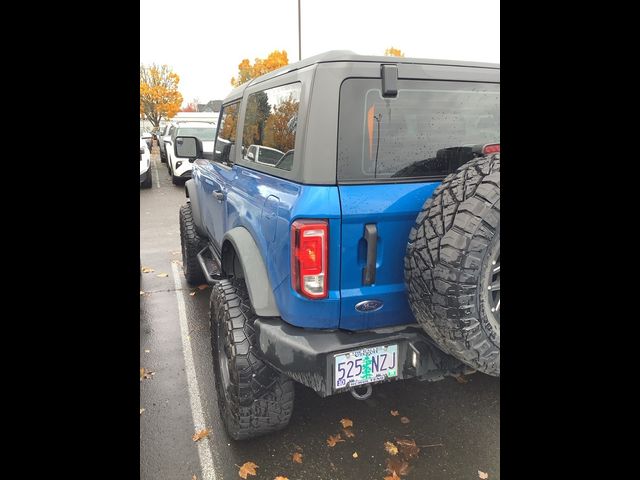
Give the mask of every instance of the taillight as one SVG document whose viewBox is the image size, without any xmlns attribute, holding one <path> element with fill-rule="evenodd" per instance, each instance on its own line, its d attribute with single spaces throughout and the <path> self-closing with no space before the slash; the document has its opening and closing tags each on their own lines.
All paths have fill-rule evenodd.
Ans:
<svg viewBox="0 0 640 480">
<path fill-rule="evenodd" d="M 500 145 L 499 143 L 497 144 L 490 144 L 484 145 L 483 150 L 483 154 L 487 154 L 500 153 Z"/>
<path fill-rule="evenodd" d="M 291 275 L 293 288 L 301 294 L 309 298 L 316 299 L 326 298 L 328 294 L 328 222 L 324 220 L 313 220 L 306 219 L 293 221 L 291 228 Z"/>
</svg>

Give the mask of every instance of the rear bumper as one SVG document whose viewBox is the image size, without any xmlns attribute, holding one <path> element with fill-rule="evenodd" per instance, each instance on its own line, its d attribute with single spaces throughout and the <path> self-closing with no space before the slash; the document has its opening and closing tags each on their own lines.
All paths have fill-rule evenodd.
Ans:
<svg viewBox="0 0 640 480">
<path fill-rule="evenodd" d="M 468 373 L 470 369 L 453 357 L 442 352 L 417 324 L 411 324 L 352 333 L 342 330 L 312 330 L 292 326 L 279 319 L 258 318 L 254 325 L 260 357 L 274 368 L 298 382 L 315 390 L 322 397 L 350 390 L 347 388 L 334 389 L 334 358 L 337 354 L 372 346 L 398 344 L 398 376 L 385 382 L 417 377 L 422 380 L 439 380 L 449 375 Z"/>
</svg>

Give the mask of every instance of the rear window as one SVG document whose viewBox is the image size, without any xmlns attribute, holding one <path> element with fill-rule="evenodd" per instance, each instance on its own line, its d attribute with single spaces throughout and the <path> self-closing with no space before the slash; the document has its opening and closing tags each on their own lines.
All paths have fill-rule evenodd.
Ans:
<svg viewBox="0 0 640 480">
<path fill-rule="evenodd" d="M 194 136 L 203 141 L 213 141 L 215 137 L 215 128 L 213 125 L 209 128 L 179 128 L 177 132 L 176 131 L 176 136 Z"/>
<path fill-rule="evenodd" d="M 398 85 L 398 96 L 394 98 L 382 98 L 380 79 L 346 79 L 341 86 L 338 143 L 338 180 L 343 183 L 425 180 L 443 178 L 473 157 L 473 146 L 500 142 L 500 84 L 414 80 L 399 80 Z"/>
</svg>

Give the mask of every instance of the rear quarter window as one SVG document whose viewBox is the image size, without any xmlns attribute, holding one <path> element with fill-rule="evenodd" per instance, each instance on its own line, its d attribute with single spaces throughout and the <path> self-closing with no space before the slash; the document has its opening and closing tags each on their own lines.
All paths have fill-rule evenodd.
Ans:
<svg viewBox="0 0 640 480">
<path fill-rule="evenodd" d="M 472 146 L 500 142 L 500 84 L 414 80 L 402 80 L 398 82 L 398 95 L 394 98 L 382 98 L 380 79 L 351 79 L 344 80 L 340 92 L 337 171 L 340 183 L 411 181 L 421 181 L 427 179 L 442 179 L 473 157 Z"/>
</svg>

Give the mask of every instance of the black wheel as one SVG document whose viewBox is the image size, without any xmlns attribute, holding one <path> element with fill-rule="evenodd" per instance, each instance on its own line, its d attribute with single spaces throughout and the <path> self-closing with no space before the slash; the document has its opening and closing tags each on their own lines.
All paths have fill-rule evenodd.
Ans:
<svg viewBox="0 0 640 480">
<path fill-rule="evenodd" d="M 476 370 L 495 376 L 500 375 L 500 155 L 472 160 L 447 177 L 424 205 L 411 231 L 405 261 L 405 278 L 411 308 L 416 319 L 441 348 Z"/>
<path fill-rule="evenodd" d="M 215 380 L 219 407 L 226 431 L 235 440 L 247 439 L 270 433 L 285 428 L 288 424 L 293 410 L 294 396 L 294 386 L 292 380 L 276 371 L 260 360 L 255 354 L 255 332 L 252 326 L 256 316 L 251 305 L 246 287 L 243 280 L 234 279 L 217 282 L 213 287 L 210 304 L 210 320 Z"/>
<path fill-rule="evenodd" d="M 165 154 L 164 155 L 161 149 L 160 153 L 160 157 L 161 163 L 166 163 L 167 161 Z"/>
<path fill-rule="evenodd" d="M 183 183 L 181 178 L 176 176 L 172 174 L 171 173 L 171 177 L 173 185 L 180 185 Z"/>
<path fill-rule="evenodd" d="M 152 187 L 152 176 L 151 167 L 149 167 L 149 169 L 147 177 L 144 182 L 141 183 L 141 187 L 147 189 Z"/>
<path fill-rule="evenodd" d="M 206 282 L 205 277 L 197 258 L 197 254 L 206 246 L 206 240 L 199 236 L 196 231 L 192 213 L 191 204 L 189 203 L 180 207 L 179 218 L 180 231 L 182 254 L 183 269 L 187 282 L 192 285 L 199 285 Z"/>
</svg>

